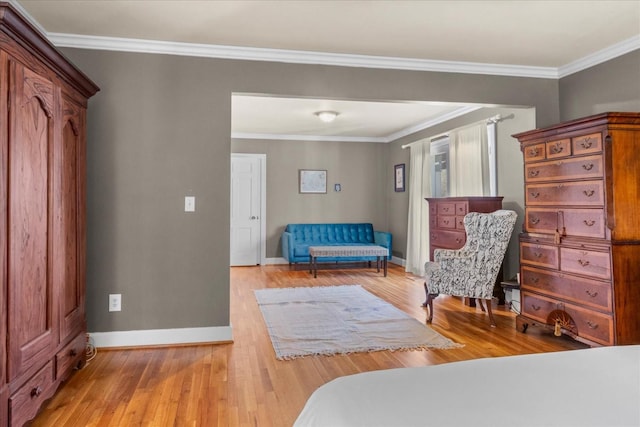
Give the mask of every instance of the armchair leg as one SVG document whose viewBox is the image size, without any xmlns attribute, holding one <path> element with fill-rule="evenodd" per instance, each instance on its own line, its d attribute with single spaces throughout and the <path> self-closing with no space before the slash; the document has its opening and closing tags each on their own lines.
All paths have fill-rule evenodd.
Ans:
<svg viewBox="0 0 640 427">
<path fill-rule="evenodd" d="M 427 323 L 431 323 L 432 322 L 433 314 L 433 299 L 438 295 L 436 294 L 430 294 L 428 290 L 426 282 L 424 284 L 426 299 L 424 303 L 423 302 L 423 307 L 426 307 L 428 310 L 428 314 Z"/>
<path fill-rule="evenodd" d="M 425 301 L 422 305 L 423 307 L 427 307 L 427 303 L 429 299 L 429 295 L 426 281 L 424 282 L 425 298 L 426 296 Z"/>
<path fill-rule="evenodd" d="M 476 300 L 482 312 L 485 312 L 486 311 L 483 305 L 482 300 L 483 299 L 477 298 Z"/>
<path fill-rule="evenodd" d="M 491 306 L 492 306 L 492 301 L 491 299 L 487 299 L 486 301 L 485 299 L 485 304 L 487 307 L 487 313 L 488 313 L 491 325 L 491 327 L 496 327 L 495 319 L 494 319 Z"/>
</svg>

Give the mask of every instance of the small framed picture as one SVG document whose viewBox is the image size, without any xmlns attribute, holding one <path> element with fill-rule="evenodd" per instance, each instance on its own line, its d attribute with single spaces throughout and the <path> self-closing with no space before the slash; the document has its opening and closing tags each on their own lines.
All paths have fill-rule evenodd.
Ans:
<svg viewBox="0 0 640 427">
<path fill-rule="evenodd" d="M 327 194 L 327 170 L 307 170 L 301 169 L 299 172 L 299 192 L 305 194 L 303 193 Z"/>
<path fill-rule="evenodd" d="M 395 192 L 405 192 L 405 164 L 399 164 L 394 166 L 394 186 Z"/>
</svg>

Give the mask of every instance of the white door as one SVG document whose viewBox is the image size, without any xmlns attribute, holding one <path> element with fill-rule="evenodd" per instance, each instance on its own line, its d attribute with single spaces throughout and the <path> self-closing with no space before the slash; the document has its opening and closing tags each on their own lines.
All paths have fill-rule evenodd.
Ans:
<svg viewBox="0 0 640 427">
<path fill-rule="evenodd" d="M 231 161 L 231 187 L 230 262 L 231 266 L 244 266 L 261 264 L 261 256 L 263 245 L 263 219 L 264 205 L 262 198 L 263 185 L 262 181 L 265 155 L 237 154 L 232 154 Z"/>
</svg>

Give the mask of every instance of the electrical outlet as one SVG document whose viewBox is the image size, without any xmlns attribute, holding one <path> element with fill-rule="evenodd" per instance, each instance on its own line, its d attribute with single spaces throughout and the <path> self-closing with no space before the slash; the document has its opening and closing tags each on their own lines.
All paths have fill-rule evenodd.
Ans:
<svg viewBox="0 0 640 427">
<path fill-rule="evenodd" d="M 121 311 L 121 294 L 109 294 L 109 311 L 112 312 L 117 311 Z"/>
</svg>

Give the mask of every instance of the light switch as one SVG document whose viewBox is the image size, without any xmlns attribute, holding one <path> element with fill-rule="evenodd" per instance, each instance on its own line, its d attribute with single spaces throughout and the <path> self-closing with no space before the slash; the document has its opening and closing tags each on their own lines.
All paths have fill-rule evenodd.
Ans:
<svg viewBox="0 0 640 427">
<path fill-rule="evenodd" d="M 109 294 L 109 312 L 121 311 L 121 294 Z"/>
<path fill-rule="evenodd" d="M 193 196 L 185 196 L 185 206 L 184 208 L 185 212 L 195 212 L 195 197 Z"/>
</svg>

